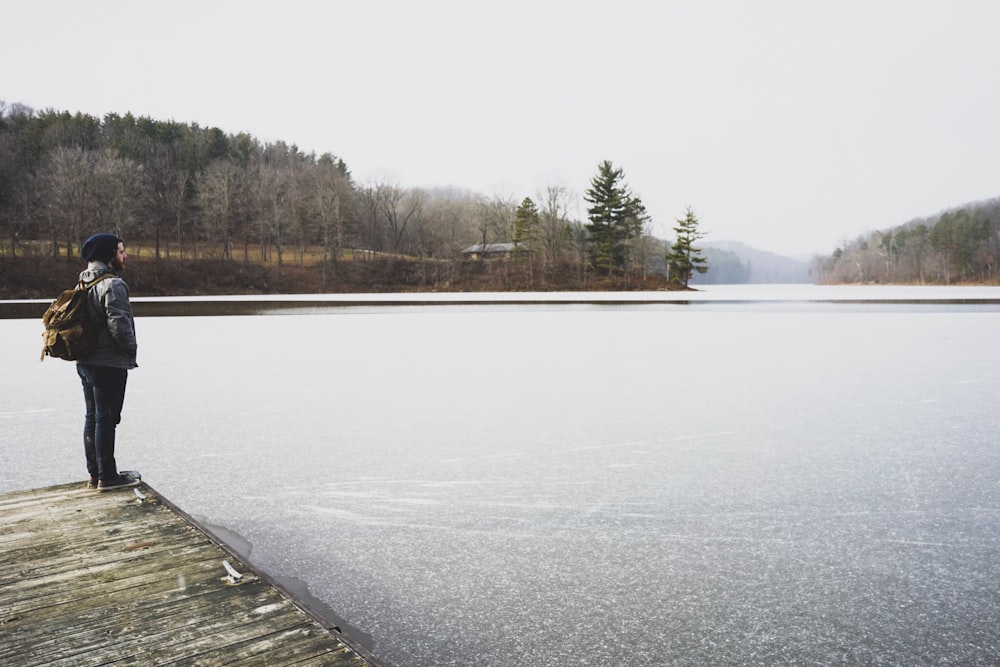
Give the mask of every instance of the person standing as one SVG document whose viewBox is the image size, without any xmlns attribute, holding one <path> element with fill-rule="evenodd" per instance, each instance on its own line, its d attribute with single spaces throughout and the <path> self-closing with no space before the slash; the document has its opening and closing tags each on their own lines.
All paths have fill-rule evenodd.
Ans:
<svg viewBox="0 0 1000 667">
<path fill-rule="evenodd" d="M 86 408 L 84 428 L 84 444 L 87 468 L 90 476 L 88 487 L 103 491 L 138 486 L 140 479 L 137 473 L 118 470 L 115 458 L 116 427 L 120 422 L 129 370 L 137 368 L 137 343 L 128 286 L 120 276 L 125 267 L 127 256 L 123 241 L 116 234 L 102 233 L 89 237 L 81 246 L 81 256 L 89 263 L 79 279 L 87 284 L 107 272 L 114 273 L 113 278 L 100 281 L 89 289 L 87 301 L 88 316 L 101 327 L 94 353 L 77 361 L 77 372 L 82 382 Z"/>
</svg>

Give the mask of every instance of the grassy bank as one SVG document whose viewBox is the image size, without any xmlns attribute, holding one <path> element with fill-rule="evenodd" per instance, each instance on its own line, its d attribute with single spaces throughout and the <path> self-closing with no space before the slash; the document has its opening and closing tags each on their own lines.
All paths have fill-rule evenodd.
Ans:
<svg viewBox="0 0 1000 667">
<path fill-rule="evenodd" d="M 612 291 L 665 289 L 667 281 L 661 276 L 634 276 L 597 274 L 570 263 L 543 267 L 517 261 L 450 261 L 379 257 L 323 262 L 283 264 L 211 258 L 193 259 L 157 259 L 131 254 L 124 275 L 133 296 L 177 296 L 200 295 L 430 292 L 529 291 Z M 73 286 L 85 263 L 79 258 L 0 255 L 0 299 L 52 299 L 62 290 Z"/>
</svg>

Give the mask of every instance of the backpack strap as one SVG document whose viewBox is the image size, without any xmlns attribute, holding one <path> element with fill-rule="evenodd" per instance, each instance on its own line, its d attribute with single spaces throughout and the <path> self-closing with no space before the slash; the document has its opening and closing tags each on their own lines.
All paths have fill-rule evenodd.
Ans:
<svg viewBox="0 0 1000 667">
<path fill-rule="evenodd" d="M 105 279 L 113 278 L 117 275 L 111 272 L 107 272 L 102 274 L 95 279 L 85 283 L 81 279 L 75 289 L 78 291 L 87 291 L 91 288 Z M 94 323 L 102 322 L 101 327 L 107 327 L 106 319 L 97 319 Z M 87 307 L 85 311 L 89 311 L 89 307 Z M 84 317 L 90 317 L 86 313 Z"/>
<path fill-rule="evenodd" d="M 76 289 L 81 290 L 85 290 L 89 289 L 98 283 L 106 279 L 115 277 L 115 273 L 107 272 L 102 274 L 95 279 L 91 281 L 86 283 L 81 279 L 78 283 Z"/>
</svg>

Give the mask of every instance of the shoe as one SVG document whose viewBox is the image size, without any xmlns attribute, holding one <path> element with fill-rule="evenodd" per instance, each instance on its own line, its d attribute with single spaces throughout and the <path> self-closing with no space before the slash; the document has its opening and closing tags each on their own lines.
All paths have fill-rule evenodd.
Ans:
<svg viewBox="0 0 1000 667">
<path fill-rule="evenodd" d="M 92 476 L 89 480 L 87 484 L 87 489 L 95 489 L 98 487 L 99 481 L 98 477 Z"/>
<path fill-rule="evenodd" d="M 116 480 L 99 480 L 97 487 L 97 491 L 107 491 L 138 486 L 141 482 L 141 479 L 132 475 L 129 471 L 125 471 L 119 473 Z"/>
</svg>

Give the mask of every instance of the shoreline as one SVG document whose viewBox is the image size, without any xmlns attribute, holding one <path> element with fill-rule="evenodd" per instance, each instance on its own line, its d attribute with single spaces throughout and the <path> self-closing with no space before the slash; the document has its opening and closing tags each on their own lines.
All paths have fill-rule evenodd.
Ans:
<svg viewBox="0 0 1000 667">
<path fill-rule="evenodd" d="M 530 307 L 547 306 L 763 306 L 814 307 L 825 304 L 957 306 L 1000 307 L 1000 286 L 830 286 L 805 284 L 755 285 L 710 285 L 684 291 L 580 292 L 417 292 L 179 296 L 161 297 L 157 296 L 133 297 L 132 304 L 137 317 L 190 316 L 223 316 L 319 314 L 355 309 L 408 307 L 483 306 Z M 51 299 L 0 300 L 0 319 L 40 319 Z"/>
</svg>

